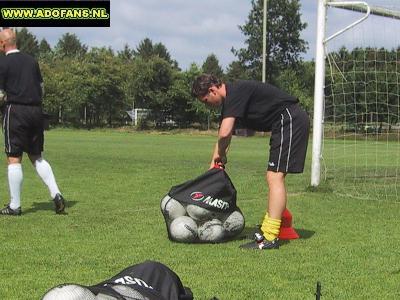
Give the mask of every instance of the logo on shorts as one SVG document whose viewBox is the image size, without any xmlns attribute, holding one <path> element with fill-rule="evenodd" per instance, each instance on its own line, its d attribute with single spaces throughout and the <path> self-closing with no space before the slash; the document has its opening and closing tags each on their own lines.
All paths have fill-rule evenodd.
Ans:
<svg viewBox="0 0 400 300">
<path fill-rule="evenodd" d="M 276 166 L 275 165 L 274 162 L 269 162 L 268 165 L 272 167 Z"/>
<path fill-rule="evenodd" d="M 199 201 L 203 200 L 205 196 L 204 195 L 202 192 L 192 192 L 190 195 L 191 199 L 194 201 Z"/>
</svg>

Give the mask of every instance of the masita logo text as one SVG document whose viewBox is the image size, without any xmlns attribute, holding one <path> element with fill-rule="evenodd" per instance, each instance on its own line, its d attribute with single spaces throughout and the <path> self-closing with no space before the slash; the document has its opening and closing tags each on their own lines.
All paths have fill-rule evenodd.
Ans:
<svg viewBox="0 0 400 300">
<path fill-rule="evenodd" d="M 206 196 L 201 192 L 195 191 L 197 192 L 193 192 L 190 194 L 190 198 L 194 201 L 199 202 L 201 202 L 209 206 L 217 208 L 223 210 L 228 210 L 229 208 L 229 203 L 223 200 L 216 198 L 214 198 L 210 196 Z"/>
</svg>

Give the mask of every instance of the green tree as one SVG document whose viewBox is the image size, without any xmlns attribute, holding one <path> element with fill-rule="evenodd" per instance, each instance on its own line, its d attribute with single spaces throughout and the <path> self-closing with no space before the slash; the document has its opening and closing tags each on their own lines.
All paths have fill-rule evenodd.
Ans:
<svg viewBox="0 0 400 300">
<path fill-rule="evenodd" d="M 158 43 L 154 44 L 153 43 L 149 38 L 146 38 L 140 42 L 138 46 L 134 52 L 133 51 L 135 57 L 140 57 L 145 60 L 148 60 L 156 56 L 163 59 L 169 63 L 175 68 L 178 68 L 178 65 L 176 61 L 172 59 L 167 49 L 162 43 Z"/>
<path fill-rule="evenodd" d="M 337 51 L 330 54 L 330 61 L 326 63 L 325 100 L 325 120 L 332 122 L 341 122 L 351 128 L 355 125 L 360 126 L 360 129 L 365 130 L 364 126 L 359 125 L 363 123 L 373 123 L 386 122 L 390 124 L 398 122 L 399 97 L 397 75 L 399 49 L 394 49 L 390 50 L 382 48 L 379 49 L 370 47 L 364 48 L 357 47 L 351 50 L 351 51 L 343 47 Z"/>
<path fill-rule="evenodd" d="M 172 60 L 170 55 L 166 47 L 161 43 L 156 43 L 153 47 L 153 55 L 155 55 L 166 60 L 168 62 L 172 63 Z"/>
<path fill-rule="evenodd" d="M 142 108 L 151 109 L 153 118 L 157 124 L 161 124 L 165 121 L 165 117 L 168 113 L 168 105 L 166 104 L 168 100 L 166 95 L 173 81 L 173 68 L 167 61 L 155 55 L 152 59 L 146 60 L 139 58 L 134 59 L 135 68 L 135 75 L 133 76 L 132 83 L 130 90 L 134 91 L 133 95 L 136 108 Z"/>
<path fill-rule="evenodd" d="M 300 63 L 297 69 L 288 69 L 281 72 L 277 79 L 278 85 L 281 89 L 298 98 L 303 108 L 310 114 L 312 113 L 313 105 L 314 83 L 314 62 L 304 62 Z"/>
<path fill-rule="evenodd" d="M 125 43 L 124 48 L 122 51 L 118 51 L 117 53 L 118 57 L 126 61 L 128 61 L 132 59 L 134 55 L 134 50 L 130 48 L 128 44 L 126 44 Z"/>
<path fill-rule="evenodd" d="M 79 69 L 77 62 L 69 58 L 66 58 L 61 60 L 43 61 L 41 63 L 41 72 L 43 77 L 45 90 L 44 99 L 44 108 L 52 117 L 54 123 L 58 124 L 62 123 L 63 124 L 69 123 L 69 119 L 74 119 L 72 116 L 76 106 L 76 101 L 79 101 L 76 94 L 79 87 L 77 84 L 82 82 L 84 78 L 77 79 L 84 66 L 80 65 Z M 77 96 L 81 97 L 82 93 Z M 64 67 L 68 64 L 68 68 Z"/>
<path fill-rule="evenodd" d="M 137 57 L 141 57 L 142 59 L 147 60 L 154 56 L 153 46 L 153 42 L 148 38 L 146 38 L 142 40 L 134 51 L 134 55 Z"/>
<path fill-rule="evenodd" d="M 43 38 L 40 42 L 39 44 L 39 48 L 40 54 L 44 54 L 48 53 L 52 51 L 51 48 L 50 44 L 48 43 L 46 39 Z"/>
<path fill-rule="evenodd" d="M 74 34 L 69 33 L 65 33 L 59 40 L 55 48 L 55 51 L 58 57 L 62 58 L 63 57 L 83 57 L 86 52 L 87 52 L 88 48 L 87 46 L 81 43 L 78 37 Z"/>
<path fill-rule="evenodd" d="M 220 65 L 219 66 L 219 61 L 215 54 L 210 54 L 203 63 L 202 68 L 203 73 L 211 74 L 216 76 L 219 78 L 223 78 L 224 74 L 222 69 Z"/>
<path fill-rule="evenodd" d="M 301 22 L 300 13 L 300 0 L 281 0 L 279 1 L 268 1 L 267 20 L 267 36 L 266 59 L 267 81 L 274 83 L 279 73 L 289 67 L 296 68 L 301 60 L 300 54 L 306 51 L 307 47 L 307 42 L 300 38 L 301 31 L 306 28 L 307 24 Z M 232 51 L 249 71 L 252 78 L 260 80 L 262 76 L 262 66 L 263 4 L 264 0 L 252 0 L 252 7 L 245 25 L 239 27 L 246 38 L 245 43 L 248 47 L 239 49 L 232 49 Z"/>
<path fill-rule="evenodd" d="M 17 47 L 23 52 L 27 53 L 35 57 L 39 57 L 39 44 L 35 35 L 34 35 L 25 28 L 20 29 L 22 30 L 16 30 Z"/>
<path fill-rule="evenodd" d="M 246 79 L 250 79 L 250 77 L 245 66 L 239 61 L 233 61 L 228 67 L 227 69 L 226 78 L 228 81 L 232 81 L 240 79 L 244 80 Z"/>
<path fill-rule="evenodd" d="M 136 92 L 134 84 L 134 79 L 137 73 L 136 68 L 136 64 L 134 59 L 125 53 L 131 53 L 126 51 L 123 55 L 120 51 L 118 54 L 118 60 L 117 62 L 120 66 L 120 70 L 121 80 L 119 84 L 123 95 L 124 107 L 126 108 L 123 113 L 125 116 L 125 110 L 130 110 L 133 108 L 137 108 L 135 102 L 135 98 Z"/>
<path fill-rule="evenodd" d="M 122 77 L 120 60 L 114 56 L 112 49 L 102 47 L 104 48 L 92 48 L 90 52 L 87 55 L 86 60 L 88 64 L 87 84 L 89 88 L 88 91 L 87 103 L 84 104 L 92 108 L 92 113 L 96 124 L 101 124 L 101 122 L 105 122 L 108 126 L 113 126 L 114 120 L 121 124 L 121 120 L 125 115 L 125 109 L 124 94 L 121 83 L 123 79 Z"/>
<path fill-rule="evenodd" d="M 197 99 L 192 96 L 189 103 L 188 112 L 192 117 L 191 122 L 195 122 L 200 124 L 202 129 L 210 129 L 213 123 L 217 121 L 219 114 L 218 109 L 211 108 L 205 105 Z M 191 91 L 192 84 L 196 77 L 202 73 L 202 69 L 197 66 L 197 65 L 193 63 L 186 72 L 184 72 L 186 79 L 187 77 L 189 91 Z"/>
<path fill-rule="evenodd" d="M 50 58 L 52 54 L 52 50 L 50 45 L 47 41 L 47 40 L 43 38 L 40 42 L 39 45 L 39 58 L 42 59 L 48 59 Z"/>
</svg>

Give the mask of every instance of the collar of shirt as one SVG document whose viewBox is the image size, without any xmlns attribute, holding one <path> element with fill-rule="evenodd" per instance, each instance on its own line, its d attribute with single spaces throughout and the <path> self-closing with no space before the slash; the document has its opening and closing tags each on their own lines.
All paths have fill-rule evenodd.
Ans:
<svg viewBox="0 0 400 300">
<path fill-rule="evenodd" d="M 14 53 L 17 53 L 21 51 L 17 49 L 12 49 L 14 50 L 11 50 L 7 52 L 6 51 L 6 55 Z"/>
</svg>

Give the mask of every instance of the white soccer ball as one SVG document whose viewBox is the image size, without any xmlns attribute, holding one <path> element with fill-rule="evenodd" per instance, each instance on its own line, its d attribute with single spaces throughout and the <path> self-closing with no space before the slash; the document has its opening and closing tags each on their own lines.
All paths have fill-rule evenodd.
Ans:
<svg viewBox="0 0 400 300">
<path fill-rule="evenodd" d="M 108 295 L 101 293 L 100 293 L 96 295 L 95 300 L 117 300 L 117 298 L 113 296 Z M 131 298 L 126 298 L 129 299 Z"/>
<path fill-rule="evenodd" d="M 205 221 L 210 220 L 214 218 L 216 214 L 212 211 L 196 205 L 189 204 L 186 208 L 188 215 L 196 221 Z"/>
<path fill-rule="evenodd" d="M 223 223 L 223 227 L 226 232 L 226 235 L 231 237 L 236 235 L 240 233 L 244 228 L 245 224 L 245 220 L 243 215 L 240 210 L 236 210 L 229 214 Z"/>
<path fill-rule="evenodd" d="M 144 296 L 139 292 L 132 287 L 134 286 L 131 286 L 119 284 L 120 285 L 114 285 L 110 287 L 117 292 L 120 295 L 124 297 L 124 299 L 144 300 L 148 300 L 148 298 Z M 103 299 L 101 298 L 98 299 L 105 300 L 107 299 L 105 298 Z M 116 299 L 114 296 L 113 298 L 109 298 L 112 299 Z M 96 300 L 99 296 L 99 294 L 96 298 Z"/>
<path fill-rule="evenodd" d="M 181 216 L 185 216 L 186 215 L 186 211 L 184 206 L 176 200 L 167 195 L 162 199 L 160 204 L 162 213 L 166 216 L 171 220 L 173 220 Z"/>
<path fill-rule="evenodd" d="M 197 225 L 195 221 L 191 218 L 187 216 L 180 216 L 172 221 L 170 225 L 170 234 L 173 240 L 175 240 L 181 242 L 192 242 L 196 240 L 197 236 Z"/>
<path fill-rule="evenodd" d="M 202 241 L 215 242 L 219 241 L 224 238 L 225 232 L 221 221 L 217 219 L 213 219 L 210 221 L 208 221 L 201 225 L 198 230 L 199 239 Z"/>
<path fill-rule="evenodd" d="M 81 299 L 89 300 L 93 300 L 95 299 L 95 295 L 88 289 L 84 287 L 78 285 L 72 284 L 67 284 L 65 285 L 60 285 L 53 288 L 45 294 L 42 300 L 83 300 Z"/>
</svg>

